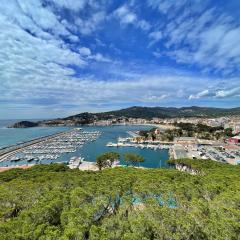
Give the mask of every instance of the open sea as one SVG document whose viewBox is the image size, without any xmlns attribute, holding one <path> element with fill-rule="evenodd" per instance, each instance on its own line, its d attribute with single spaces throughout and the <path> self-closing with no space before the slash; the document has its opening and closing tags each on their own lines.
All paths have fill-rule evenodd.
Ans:
<svg viewBox="0 0 240 240">
<path fill-rule="evenodd" d="M 157 168 L 161 167 L 164 168 L 168 167 L 167 161 L 168 159 L 168 150 L 157 150 L 145 149 L 130 147 L 106 147 L 107 142 L 117 142 L 118 137 L 125 137 L 129 136 L 127 132 L 128 131 L 146 130 L 151 128 L 151 126 L 146 126 L 140 125 L 138 126 L 86 126 L 80 127 L 84 130 L 89 131 L 93 131 L 97 130 L 102 133 L 100 137 L 94 142 L 90 142 L 85 144 L 84 146 L 73 153 L 64 154 L 55 161 L 58 162 L 65 162 L 69 160 L 72 156 L 80 156 L 84 157 L 86 161 L 90 161 L 95 162 L 96 157 L 100 154 L 109 151 L 114 151 L 119 153 L 122 155 L 127 152 L 137 153 L 145 158 L 145 162 L 141 164 L 142 167 L 153 168 Z M 21 129 L 11 129 L 6 127 L 12 124 L 17 120 L 0 120 L 0 147 L 8 146 L 20 142 L 30 140 L 35 138 L 52 134 L 66 130 L 69 130 L 73 127 L 40 127 Z M 20 165 L 27 164 L 27 162 L 22 161 L 17 163 Z M 6 162 L 1 162 L 0 166 L 6 166 Z M 41 163 L 52 163 L 48 160 L 46 160 Z M 124 164 L 123 159 L 121 159 L 119 163 Z M 8 162 L 8 165 L 14 164 L 9 162 Z"/>
</svg>

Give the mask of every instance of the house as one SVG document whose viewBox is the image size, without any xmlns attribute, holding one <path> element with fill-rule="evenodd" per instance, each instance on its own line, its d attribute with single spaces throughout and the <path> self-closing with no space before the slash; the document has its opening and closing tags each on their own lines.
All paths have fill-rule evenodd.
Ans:
<svg viewBox="0 0 240 240">
<path fill-rule="evenodd" d="M 154 135 L 159 135 L 160 133 L 160 129 L 158 128 L 156 128 L 154 132 L 156 134 Z"/>
<path fill-rule="evenodd" d="M 230 144 L 240 144 L 240 136 L 236 136 L 229 138 L 228 141 Z"/>
</svg>

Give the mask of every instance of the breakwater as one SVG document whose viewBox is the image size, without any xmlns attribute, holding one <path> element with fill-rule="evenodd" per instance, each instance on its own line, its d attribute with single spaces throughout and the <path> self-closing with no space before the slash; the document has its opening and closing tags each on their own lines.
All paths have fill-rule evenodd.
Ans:
<svg viewBox="0 0 240 240">
<path fill-rule="evenodd" d="M 45 141 L 49 141 L 54 139 L 55 138 L 63 136 L 73 131 L 74 130 L 69 130 L 71 131 L 66 131 L 49 135 L 42 137 L 37 138 L 32 140 L 20 143 L 6 147 L 2 148 L 0 151 L 0 162 L 5 161 L 5 159 L 23 150 L 28 147 L 33 146 L 37 144 L 41 143 Z"/>
</svg>

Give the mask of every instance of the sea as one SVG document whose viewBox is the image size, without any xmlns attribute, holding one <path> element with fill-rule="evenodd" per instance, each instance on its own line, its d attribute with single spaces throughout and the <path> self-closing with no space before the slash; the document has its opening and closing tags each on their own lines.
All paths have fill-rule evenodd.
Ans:
<svg viewBox="0 0 240 240">
<path fill-rule="evenodd" d="M 81 128 L 86 131 L 100 131 L 101 135 L 96 141 L 87 143 L 82 147 L 73 153 L 69 153 L 61 155 L 55 162 L 67 162 L 71 157 L 75 156 L 79 156 L 83 157 L 87 161 L 95 162 L 96 158 L 98 155 L 108 151 L 113 151 L 117 152 L 121 155 L 120 164 L 124 164 L 123 158 L 123 154 L 127 152 L 135 153 L 144 156 L 145 161 L 139 166 L 149 168 L 168 168 L 167 161 L 169 157 L 168 154 L 168 150 L 158 150 L 144 149 L 132 147 L 108 147 L 105 145 L 109 142 L 117 142 L 118 137 L 128 137 L 128 131 L 148 130 L 153 127 L 149 126 L 143 125 L 131 125 L 119 126 L 82 126 Z M 6 127 L 18 121 L 14 120 L 0 120 L 0 148 L 36 138 L 72 129 L 74 127 L 39 127 L 19 129 L 8 128 Z M 41 163 L 48 164 L 53 163 L 54 161 L 45 160 Z M 19 165 L 24 165 L 28 163 L 23 161 L 22 161 L 17 163 Z M 1 162 L 0 166 L 6 166 L 6 162 Z M 8 165 L 15 164 L 8 161 Z"/>
</svg>

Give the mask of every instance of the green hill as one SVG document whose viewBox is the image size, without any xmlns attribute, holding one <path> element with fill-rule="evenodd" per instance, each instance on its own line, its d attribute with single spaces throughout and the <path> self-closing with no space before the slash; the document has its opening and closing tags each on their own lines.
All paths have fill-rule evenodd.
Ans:
<svg viewBox="0 0 240 240">
<path fill-rule="evenodd" d="M 218 108 L 196 107 L 197 106 L 177 108 L 169 107 L 141 107 L 136 106 L 128 108 L 114 111 L 97 113 L 93 113 L 85 112 L 64 118 L 55 119 L 51 120 L 47 120 L 36 122 L 22 122 L 16 123 L 9 127 L 16 128 L 23 127 L 46 126 L 51 126 L 74 125 L 76 126 L 84 124 L 90 124 L 94 122 L 94 120 L 103 120 L 115 118 L 120 118 L 124 117 L 129 118 L 142 118 L 146 119 L 159 118 L 164 118 L 187 117 L 214 117 L 231 116 L 236 115 L 240 116 L 240 108 L 228 108 L 230 109 Z"/>
<path fill-rule="evenodd" d="M 199 175 L 192 175 L 172 169 L 145 169 L 123 168 L 108 169 L 98 172 L 84 172 L 69 169 L 63 165 L 39 165 L 27 170 L 16 169 L 0 173 L 0 240 L 26 239 L 53 240 L 81 239 L 99 240 L 116 239 L 135 240 L 162 239 L 160 240 L 175 239 L 181 240 L 190 239 L 223 239 L 239 239 L 240 233 L 240 170 L 239 166 L 232 166 L 204 160 L 183 160 L 179 162 L 199 171 Z"/>
<path fill-rule="evenodd" d="M 199 107 L 195 106 L 189 107 L 176 108 L 172 107 L 141 107 L 136 106 L 128 108 L 114 111 L 98 113 L 82 113 L 66 118 L 67 120 L 73 119 L 77 119 L 81 118 L 86 119 L 86 118 L 91 119 L 107 119 L 113 117 L 119 117 L 144 118 L 148 118 L 150 119 L 155 117 L 162 118 L 185 117 L 216 117 L 232 115 L 240 115 L 240 108 L 231 108 L 227 109 L 221 108 Z"/>
</svg>

